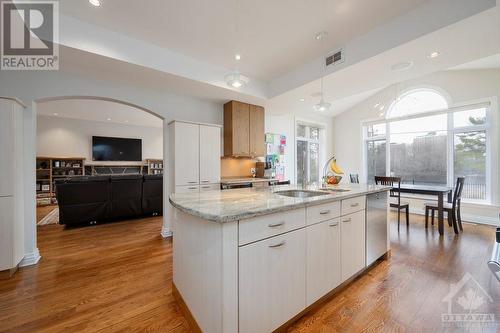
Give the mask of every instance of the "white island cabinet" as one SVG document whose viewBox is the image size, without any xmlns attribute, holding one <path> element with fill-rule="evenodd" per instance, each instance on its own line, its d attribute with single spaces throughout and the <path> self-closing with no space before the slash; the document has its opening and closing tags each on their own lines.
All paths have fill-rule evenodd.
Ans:
<svg viewBox="0 0 500 333">
<path fill-rule="evenodd" d="M 336 288 L 349 283 L 366 269 L 366 223 L 366 194 L 384 192 L 388 188 L 356 185 L 343 194 L 326 194 L 318 198 L 287 198 L 274 193 L 272 189 L 248 189 L 191 193 L 176 193 L 169 198 L 174 208 L 173 270 L 174 296 L 178 299 L 195 329 L 205 332 L 215 332 L 266 333 L 281 328 L 322 298 L 335 292 Z"/>
</svg>

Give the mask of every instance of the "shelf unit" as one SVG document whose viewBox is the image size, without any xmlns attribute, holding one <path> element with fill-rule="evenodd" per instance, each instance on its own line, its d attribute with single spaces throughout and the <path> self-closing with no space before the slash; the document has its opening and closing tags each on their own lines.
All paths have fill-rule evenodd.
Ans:
<svg viewBox="0 0 500 333">
<path fill-rule="evenodd" d="M 43 206 L 57 203 L 55 195 L 55 179 L 79 176 L 84 175 L 84 168 L 85 158 L 79 157 L 43 157 L 41 156 L 36 158 L 36 198 L 37 206 Z"/>
<path fill-rule="evenodd" d="M 163 160 L 159 159 L 146 159 L 147 171 L 148 174 L 163 174 L 164 165 Z"/>
</svg>

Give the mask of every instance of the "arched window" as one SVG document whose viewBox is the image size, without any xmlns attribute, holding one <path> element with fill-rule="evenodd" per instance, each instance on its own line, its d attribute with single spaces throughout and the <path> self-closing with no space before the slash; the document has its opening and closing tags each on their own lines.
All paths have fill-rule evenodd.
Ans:
<svg viewBox="0 0 500 333">
<path fill-rule="evenodd" d="M 448 108 L 448 101 L 438 92 L 431 89 L 420 89 L 416 90 L 413 90 L 406 93 L 399 97 L 391 106 L 387 115 L 387 118 L 394 118 L 432 111 L 443 110 Z"/>
</svg>

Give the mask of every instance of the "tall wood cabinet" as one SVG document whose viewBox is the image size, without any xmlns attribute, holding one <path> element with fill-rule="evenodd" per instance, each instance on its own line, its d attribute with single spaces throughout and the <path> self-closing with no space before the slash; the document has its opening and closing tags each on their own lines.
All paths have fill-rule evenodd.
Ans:
<svg viewBox="0 0 500 333">
<path fill-rule="evenodd" d="M 24 257 L 24 225 L 23 154 L 23 112 L 24 106 L 15 99 L 0 98 L 0 169 L 2 172 L 0 174 L 0 271 L 3 275 L 11 275 Z"/>
<path fill-rule="evenodd" d="M 224 105 L 224 156 L 265 156 L 265 144 L 264 140 L 265 132 L 265 111 L 263 107 L 235 101 L 230 101 Z"/>
<path fill-rule="evenodd" d="M 170 160 L 171 174 L 171 183 L 176 187 L 171 190 L 177 192 L 195 192 L 220 188 L 220 168 L 221 146 L 221 130 L 220 126 L 177 121 L 174 121 L 169 124 L 170 128 L 170 148 L 171 156 Z"/>
</svg>

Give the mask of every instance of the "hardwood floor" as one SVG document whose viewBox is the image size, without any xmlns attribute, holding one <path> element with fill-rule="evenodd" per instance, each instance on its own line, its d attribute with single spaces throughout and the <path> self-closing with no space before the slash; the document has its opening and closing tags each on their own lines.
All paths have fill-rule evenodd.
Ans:
<svg viewBox="0 0 500 333">
<path fill-rule="evenodd" d="M 0 332 L 190 332 L 189 326 L 172 296 L 172 241 L 160 238 L 161 218 L 151 218 L 140 220 L 65 230 L 59 225 L 40 226 L 38 245 L 43 258 L 37 266 L 23 268 L 9 281 L 0 281 Z M 494 301 L 485 303 L 483 313 L 493 313 L 500 319 L 500 285 L 488 270 L 485 263 L 490 254 L 494 239 L 494 228 L 464 224 L 464 233 L 457 237 L 447 226 L 444 238 L 439 238 L 437 227 L 425 231 L 422 217 L 412 215 L 409 231 L 403 224 L 398 235 L 394 219 L 391 235 L 392 257 L 378 264 L 312 313 L 303 317 L 290 328 L 290 332 L 331 332 L 400 331 L 417 332 L 446 331 L 441 325 L 441 314 L 447 312 L 447 305 L 442 300 L 450 290 L 450 283 L 457 283 L 467 271 L 477 280 Z M 483 332 L 496 332 L 498 327 L 483 328 Z"/>
</svg>

